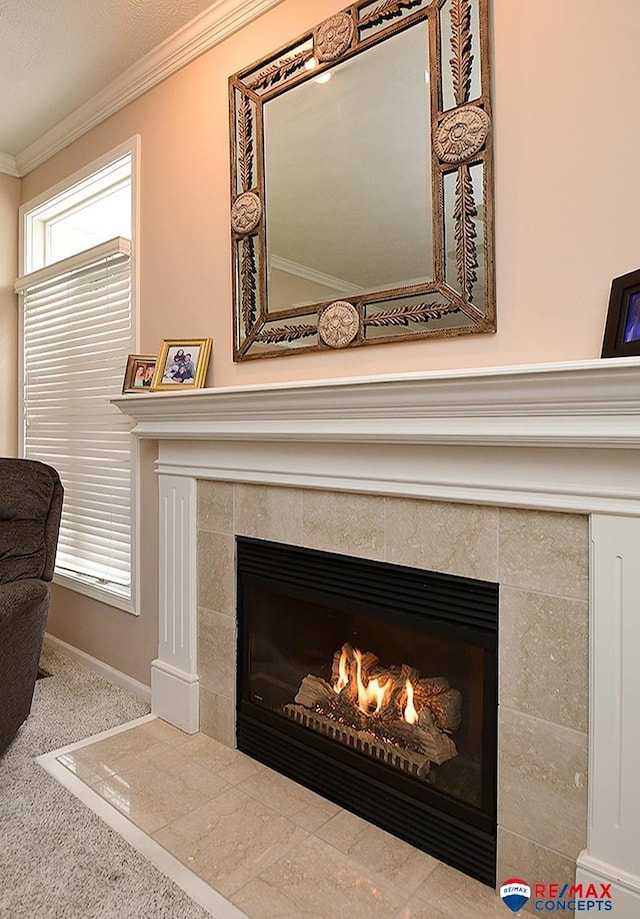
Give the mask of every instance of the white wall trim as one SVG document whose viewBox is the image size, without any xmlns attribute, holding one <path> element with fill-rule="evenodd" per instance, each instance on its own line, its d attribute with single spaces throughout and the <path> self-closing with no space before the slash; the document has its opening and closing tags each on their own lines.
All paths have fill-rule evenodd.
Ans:
<svg viewBox="0 0 640 919">
<path fill-rule="evenodd" d="M 209 9 L 192 20 L 130 67 L 107 87 L 60 122 L 16 155 L 17 175 L 23 176 L 94 127 L 194 60 L 226 39 L 261 15 L 278 5 L 283 0 L 216 0 Z"/>
<path fill-rule="evenodd" d="M 640 914 L 640 877 L 621 870 L 616 866 L 592 857 L 585 851 L 579 855 L 577 860 L 576 883 L 582 883 L 585 890 L 592 883 L 599 889 L 601 884 L 613 884 L 612 912 L 616 919 L 636 919 Z"/>
<path fill-rule="evenodd" d="M 126 689 L 138 698 L 146 702 L 151 702 L 151 687 L 114 668 L 102 661 L 46 632 L 45 637 L 45 644 L 67 657 L 76 661 L 88 669 L 112 683 Z"/>
<path fill-rule="evenodd" d="M 152 713 L 188 734 L 196 733 L 199 729 L 199 700 L 200 688 L 197 674 L 183 671 L 160 659 L 156 659 L 151 663 Z M 194 610 L 193 622 L 194 628 L 196 619 Z M 186 578 L 182 583 L 187 584 Z"/>
<path fill-rule="evenodd" d="M 5 153 L 0 151 L 0 173 L 15 177 L 20 177 L 20 173 L 15 158 L 11 154 Z"/>
</svg>

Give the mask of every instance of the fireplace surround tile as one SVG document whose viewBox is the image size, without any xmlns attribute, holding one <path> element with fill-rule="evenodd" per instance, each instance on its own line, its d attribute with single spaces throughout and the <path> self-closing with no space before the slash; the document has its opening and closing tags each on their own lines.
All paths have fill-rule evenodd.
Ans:
<svg viewBox="0 0 640 919">
<path fill-rule="evenodd" d="M 525 835 L 532 851 L 551 851 L 572 861 L 586 842 L 586 746 L 587 662 L 585 649 L 587 620 L 585 596 L 588 565 L 588 517 L 580 515 L 502 508 L 413 499 L 240 484 L 234 485 L 235 534 L 280 540 L 289 525 L 290 543 L 365 557 L 386 557 L 387 561 L 502 582 L 505 586 L 501 627 L 501 691 L 499 829 Z M 233 592 L 234 536 L 198 531 L 198 585 L 214 611 L 236 619 Z M 201 731 L 232 747 L 235 743 L 235 702 L 202 685 L 200 695 Z M 229 483 L 201 482 L 208 490 L 225 489 L 219 503 L 228 508 Z M 548 680 L 559 682 L 561 689 L 549 693 Z M 223 583 L 213 584 L 217 571 Z M 214 561 L 216 545 L 222 558 Z"/>
<path fill-rule="evenodd" d="M 234 510 L 234 487 L 232 483 L 220 482 L 213 482 L 204 480 L 199 483 L 197 498 L 197 529 L 216 533 L 229 535 L 233 534 Z"/>
<path fill-rule="evenodd" d="M 231 700 L 201 685 L 200 690 L 200 730 L 205 734 L 232 748 L 235 748 L 235 700 Z"/>
<path fill-rule="evenodd" d="M 497 579 L 498 512 L 496 508 L 436 501 L 388 498 L 386 510 L 387 528 L 386 535 L 387 543 L 386 560 L 392 562 L 460 576 L 493 580 Z"/>
<path fill-rule="evenodd" d="M 557 883 L 561 885 L 575 883 L 575 861 L 548 848 L 536 844 L 518 834 L 499 828 L 498 833 L 498 877 L 500 884 L 507 878 L 518 877 L 547 882 Z M 527 907 L 531 913 L 535 912 L 531 902 Z"/>
<path fill-rule="evenodd" d="M 305 546 L 316 549 L 349 554 L 360 557 L 383 560 L 385 550 L 385 499 L 379 496 L 361 495 L 323 491 L 305 490 L 303 498 L 303 537 Z"/>
<path fill-rule="evenodd" d="M 498 792 L 499 826 L 518 834 L 524 830 L 531 841 L 574 859 L 586 845 L 587 817 L 587 735 L 512 710 L 503 705 L 499 711 Z"/>
<path fill-rule="evenodd" d="M 198 673 L 202 686 L 232 701 L 235 695 L 236 628 L 234 620 L 229 616 L 204 608 L 198 608 Z"/>
<path fill-rule="evenodd" d="M 303 493 L 300 489 L 238 484 L 235 491 L 235 532 L 239 535 L 301 545 L 303 537 Z"/>
<path fill-rule="evenodd" d="M 198 533 L 197 550 L 197 598 L 198 606 L 235 618 L 235 573 L 234 569 L 235 547 L 233 535 L 222 535 L 201 529 Z"/>
<path fill-rule="evenodd" d="M 588 726 L 588 602 L 509 588 L 500 588 L 500 703 L 529 715 L 586 733 Z"/>
<path fill-rule="evenodd" d="M 516 587 L 576 599 L 587 600 L 589 587 L 588 555 L 588 518 L 583 515 L 504 508 L 500 508 L 500 553 L 499 580 L 502 585 Z"/>
</svg>

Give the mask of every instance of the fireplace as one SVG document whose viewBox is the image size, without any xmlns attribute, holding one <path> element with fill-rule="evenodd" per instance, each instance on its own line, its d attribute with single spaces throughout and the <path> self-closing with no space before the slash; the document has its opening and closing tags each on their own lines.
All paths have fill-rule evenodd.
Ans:
<svg viewBox="0 0 640 919">
<path fill-rule="evenodd" d="M 496 882 L 496 768 L 498 584 L 255 539 L 237 538 L 238 669 L 237 742 L 241 750 L 410 843 L 491 886 Z"/>
<path fill-rule="evenodd" d="M 640 641 L 637 599 L 640 594 L 640 497 L 637 474 L 640 359 L 626 358 L 523 367 L 504 367 L 294 383 L 118 397 L 114 404 L 136 420 L 135 436 L 158 440 L 160 576 L 158 618 L 159 644 L 151 675 L 153 712 L 185 731 L 201 730 L 230 747 L 236 746 L 236 661 L 235 535 L 242 535 L 500 582 L 500 695 L 498 813 L 498 877 L 587 884 L 614 883 L 616 917 L 637 917 L 640 903 L 637 846 L 640 804 L 635 777 L 640 771 L 640 746 L 630 726 L 640 718 L 640 676 L 635 662 Z"/>
</svg>

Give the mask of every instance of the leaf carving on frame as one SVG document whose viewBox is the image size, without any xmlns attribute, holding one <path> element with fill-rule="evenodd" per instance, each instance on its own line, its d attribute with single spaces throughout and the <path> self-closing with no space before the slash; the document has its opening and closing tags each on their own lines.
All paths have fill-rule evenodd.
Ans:
<svg viewBox="0 0 640 919">
<path fill-rule="evenodd" d="M 281 59 L 270 65 L 259 73 L 251 82 L 244 84 L 251 90 L 264 90 L 289 77 L 306 64 L 313 56 L 313 49 L 309 48 L 291 56 Z"/>
<path fill-rule="evenodd" d="M 365 15 L 358 22 L 358 28 L 363 29 L 371 28 L 395 17 L 401 15 L 402 11 L 422 4 L 423 0 L 386 0 Z"/>
<path fill-rule="evenodd" d="M 463 165 L 459 167 L 456 185 L 456 200 L 453 215 L 455 221 L 456 263 L 459 285 L 464 297 L 470 302 L 473 300 L 473 287 L 477 277 L 478 260 L 476 242 L 477 233 L 474 218 L 478 214 L 474 196 L 470 170 L 468 166 Z"/>
<path fill-rule="evenodd" d="M 471 50 L 472 45 L 471 24 L 471 11 L 470 0 L 451 0 L 451 23 L 452 33 L 450 41 L 453 55 L 450 61 L 452 72 L 454 93 L 457 105 L 464 105 L 469 98 L 473 57 Z"/>
<path fill-rule="evenodd" d="M 440 318 L 446 315 L 459 312 L 460 306 L 453 304 L 434 304 L 421 303 L 413 305 L 406 305 L 397 307 L 378 313 L 369 316 L 364 319 L 364 326 L 408 326 L 410 322 L 421 323 Z"/>
<path fill-rule="evenodd" d="M 254 237 L 249 237 L 244 240 L 242 247 L 242 253 L 240 269 L 241 279 L 242 317 L 246 336 L 248 336 L 256 320 L 257 301 L 256 296 L 256 275 L 255 242 Z"/>
<path fill-rule="evenodd" d="M 290 342 L 313 335 L 317 333 L 317 327 L 315 324 L 299 325 L 286 325 L 268 329 L 264 329 L 253 336 L 253 340 L 259 342 L 271 343 Z"/>
<path fill-rule="evenodd" d="M 250 101 L 245 95 L 241 95 L 238 116 L 238 153 L 241 183 L 243 191 L 247 191 L 252 187 L 253 167 L 253 121 Z"/>
</svg>

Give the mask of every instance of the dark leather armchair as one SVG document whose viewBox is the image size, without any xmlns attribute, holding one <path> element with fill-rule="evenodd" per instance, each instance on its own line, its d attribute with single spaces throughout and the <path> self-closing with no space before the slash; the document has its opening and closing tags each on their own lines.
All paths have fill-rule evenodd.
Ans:
<svg viewBox="0 0 640 919">
<path fill-rule="evenodd" d="M 58 474 L 52 467 L 32 460 L 0 458 L 0 757 L 6 749 L 30 711 L 50 601 L 50 583 L 53 574 L 62 505 L 63 491 Z"/>
</svg>

